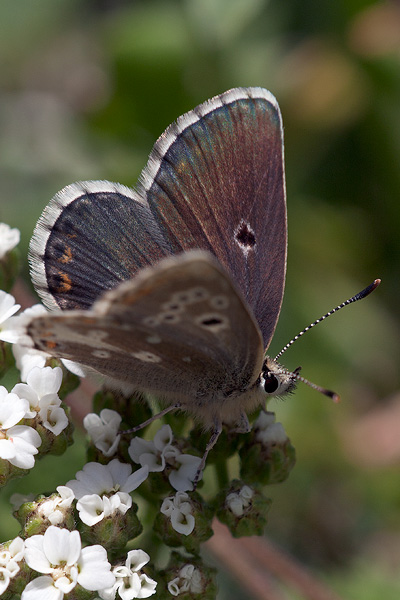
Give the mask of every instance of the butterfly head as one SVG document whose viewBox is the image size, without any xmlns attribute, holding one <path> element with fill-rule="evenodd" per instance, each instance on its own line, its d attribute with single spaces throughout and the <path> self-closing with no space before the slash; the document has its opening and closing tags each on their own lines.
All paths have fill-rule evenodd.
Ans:
<svg viewBox="0 0 400 600">
<path fill-rule="evenodd" d="M 268 356 L 266 356 L 263 365 L 260 380 L 261 385 L 268 396 L 281 396 L 294 391 L 296 386 L 297 376 L 299 369 L 296 369 L 292 374 L 275 360 Z"/>
</svg>

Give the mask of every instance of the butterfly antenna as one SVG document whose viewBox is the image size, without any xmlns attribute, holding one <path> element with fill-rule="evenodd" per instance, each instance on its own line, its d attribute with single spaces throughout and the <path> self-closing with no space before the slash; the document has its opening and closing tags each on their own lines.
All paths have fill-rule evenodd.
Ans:
<svg viewBox="0 0 400 600">
<path fill-rule="evenodd" d="M 322 387 L 306 379 L 299 374 L 301 367 L 299 367 L 292 372 L 286 371 L 289 376 L 290 376 L 292 380 L 300 381 L 315 390 L 332 399 L 336 403 L 340 403 L 340 397 L 337 393 Z"/>
<path fill-rule="evenodd" d="M 348 305 L 360 300 L 366 297 L 370 294 L 380 285 L 381 281 L 380 279 L 375 279 L 373 283 L 368 286 L 360 292 L 340 304 L 312 323 L 300 332 L 285 345 L 280 352 L 276 355 L 275 360 L 279 359 L 282 354 L 296 341 L 308 331 L 331 315 Z M 311 387 L 319 387 L 312 384 L 311 384 Z M 302 379 L 300 376 L 299 378 L 301 381 Z M 307 383 L 306 381 L 303 382 Z"/>
</svg>

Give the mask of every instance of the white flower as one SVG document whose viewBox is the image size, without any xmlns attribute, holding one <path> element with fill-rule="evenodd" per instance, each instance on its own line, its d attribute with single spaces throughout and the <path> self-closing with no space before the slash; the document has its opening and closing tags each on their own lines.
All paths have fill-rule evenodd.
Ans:
<svg viewBox="0 0 400 600">
<path fill-rule="evenodd" d="M 29 410 L 29 404 L 27 400 L 19 398 L 14 392 L 8 393 L 7 389 L 3 386 L 0 386 L 0 425 L 1 429 L 8 429 L 16 424 L 23 419 Z"/>
<path fill-rule="evenodd" d="M 255 431 L 255 439 L 266 446 L 268 445 L 281 444 L 285 443 L 288 439 L 285 431 L 281 423 L 275 423 L 276 418 L 274 413 L 261 411 L 259 416 L 254 423 L 253 428 Z"/>
<path fill-rule="evenodd" d="M 10 324 L 12 316 L 20 309 L 20 305 L 15 303 L 14 297 L 4 291 L 0 290 L 0 340 L 9 341 L 9 333 L 8 328 Z"/>
<path fill-rule="evenodd" d="M 239 517 L 243 515 L 245 509 L 250 505 L 252 497 L 254 496 L 254 491 L 249 486 L 245 485 L 237 492 L 233 492 L 227 495 L 225 503 L 227 507 L 235 516 Z"/>
<path fill-rule="evenodd" d="M 77 508 L 81 520 L 88 526 L 92 526 L 99 522 L 103 519 L 114 515 L 118 512 L 125 514 L 132 505 L 132 498 L 127 492 L 117 492 L 109 497 L 104 494 L 102 498 L 96 494 L 91 494 L 83 496 L 77 503 Z"/>
<path fill-rule="evenodd" d="M 17 537 L 9 544 L 7 548 L 3 548 L 0 552 L 0 596 L 7 588 L 11 578 L 15 576 L 20 570 L 19 562 L 24 558 L 25 546 L 24 541 L 19 537 Z"/>
<path fill-rule="evenodd" d="M 55 494 L 45 500 L 41 501 L 38 507 L 38 514 L 48 519 L 52 525 L 58 525 L 64 522 L 66 512 L 70 507 L 74 499 L 74 495 L 71 489 L 65 486 L 58 486 L 57 488 L 58 496 Z"/>
<path fill-rule="evenodd" d="M 33 418 L 39 413 L 40 419 L 44 427 L 48 428 L 54 435 L 58 435 L 68 426 L 68 420 L 64 411 L 61 407 L 61 401 L 58 394 L 62 381 L 62 371 L 60 367 L 34 367 L 29 373 L 27 377 L 27 383 L 20 383 L 15 385 L 12 392 L 17 394 L 21 398 L 28 400 L 30 406 L 30 410 L 26 415 L 27 418 Z"/>
<path fill-rule="evenodd" d="M 185 535 L 190 535 L 194 529 L 195 525 L 195 520 L 192 511 L 192 506 L 190 502 L 190 499 L 187 493 L 178 491 L 175 495 L 164 499 L 160 509 L 161 513 L 170 518 L 172 527 L 179 533 Z"/>
<path fill-rule="evenodd" d="M 50 431 L 56 436 L 60 434 L 68 425 L 69 421 L 63 408 L 51 405 L 42 408 L 39 413 L 40 418 L 43 425 L 46 428 Z"/>
<path fill-rule="evenodd" d="M 13 249 L 16 245 L 17 246 L 20 240 L 20 231 L 16 228 L 10 228 L 9 224 L 0 223 L 0 260 L 4 257 L 6 253 Z"/>
<path fill-rule="evenodd" d="M 11 579 L 11 575 L 7 568 L 3 567 L 0 567 L 0 595 L 2 595 L 7 589 L 9 585 Z"/>
<path fill-rule="evenodd" d="M 130 465 L 121 463 L 118 459 L 114 459 L 106 465 L 92 462 L 85 465 L 82 471 L 77 472 L 75 480 L 70 480 L 66 485 L 73 490 L 75 496 L 79 501 L 77 505 L 81 520 L 87 524 L 93 524 L 118 511 L 124 514 L 130 507 L 132 502 L 129 493 L 137 488 L 148 477 L 148 467 L 142 467 L 133 473 Z"/>
<path fill-rule="evenodd" d="M 29 337 L 28 343 L 23 345 L 18 343 L 18 340 L 25 341 L 25 329 L 27 322 L 33 317 L 48 313 L 42 304 L 37 304 L 26 309 L 17 316 L 10 319 L 7 325 L 7 340 L 13 344 L 12 349 L 13 354 L 16 361 L 16 365 L 20 372 L 21 381 L 26 382 L 28 373 L 36 366 L 40 367 L 44 367 L 50 355 L 46 353 L 33 348 Z"/>
<path fill-rule="evenodd" d="M 3 323 L 1 332 L 0 333 L 0 339 L 13 344 L 16 343 L 20 343 L 25 346 L 32 347 L 33 343 L 32 339 L 26 334 L 26 326 L 30 318 L 29 313 L 34 307 L 30 307 L 16 316 L 11 316 Z M 35 312 L 39 313 L 38 308 Z M 13 314 L 17 311 L 14 310 L 12 314 Z M 46 312 L 43 306 L 44 313 Z M 17 305 L 19 309 L 19 305 Z"/>
<path fill-rule="evenodd" d="M 38 350 L 33 347 L 33 341 L 27 333 L 27 326 L 34 317 L 49 313 L 42 304 L 36 304 L 26 309 L 18 315 L 9 319 L 5 325 L 3 333 L 0 331 L 0 338 L 14 345 L 12 349 L 16 362 L 16 366 L 20 371 L 21 377 L 21 381 L 26 382 L 28 374 L 35 366 L 40 367 L 44 367 L 51 354 Z M 60 360 L 69 371 L 81 377 L 87 376 L 83 367 L 72 361 L 65 359 Z"/>
<path fill-rule="evenodd" d="M 0 440 L 0 458 L 7 460 L 13 465 L 22 469 L 29 469 L 33 468 L 35 461 L 33 456 L 38 453 L 38 449 L 41 444 L 41 439 L 39 435 L 33 428 L 25 426 L 16 426 L 0 433 L 0 438 L 3 436 Z"/>
<path fill-rule="evenodd" d="M 94 413 L 90 413 L 86 415 L 83 421 L 84 426 L 95 446 L 107 457 L 112 456 L 116 451 L 121 437 L 118 433 L 122 418 L 116 411 L 108 409 L 104 409 L 100 412 L 100 416 Z"/>
<path fill-rule="evenodd" d="M 135 437 L 132 439 L 128 450 L 129 454 L 133 461 L 143 466 L 147 466 L 150 472 L 160 472 L 164 470 L 165 466 L 165 449 L 170 445 L 173 440 L 173 434 L 170 425 L 163 425 L 157 432 L 152 442 L 139 437 Z"/>
<path fill-rule="evenodd" d="M 62 371 L 60 367 L 42 367 L 34 367 L 30 372 L 27 378 L 27 383 L 17 383 L 11 391 L 16 394 L 21 398 L 28 400 L 30 407 L 29 418 L 34 418 L 41 409 L 43 405 L 46 406 L 52 405 L 58 407 L 61 402 L 58 396 L 58 392 L 61 386 L 62 380 Z"/>
<path fill-rule="evenodd" d="M 144 565 L 148 563 L 150 559 L 149 554 L 139 549 L 128 552 L 127 559 L 124 565 L 117 566 L 113 569 L 113 573 L 116 577 L 116 581 L 113 587 L 100 591 L 99 594 L 103 600 L 114 600 L 118 591 L 119 597 L 123 600 L 131 600 L 135 598 L 146 598 L 156 593 L 156 589 L 157 583 L 145 574 L 140 572 Z"/>
<path fill-rule="evenodd" d="M 7 460 L 15 466 L 24 469 L 31 469 L 34 465 L 34 460 L 33 455 L 38 453 L 37 449 L 41 444 L 41 439 L 39 435 L 33 428 L 26 426 L 16 425 L 26 414 L 29 408 L 29 404 L 27 400 L 21 399 L 14 393 L 10 393 L 2 386 L 0 386 L 0 458 Z"/>
<path fill-rule="evenodd" d="M 82 470 L 77 473 L 75 480 L 70 480 L 66 485 L 73 490 L 76 498 L 80 499 L 85 495 L 94 493 L 99 495 L 120 491 L 129 493 L 135 489 L 147 478 L 148 470 L 145 466 L 132 473 L 132 468 L 129 464 L 121 463 L 118 459 L 114 459 L 106 465 L 93 462 L 87 463 Z"/>
<path fill-rule="evenodd" d="M 170 425 L 163 425 L 156 434 L 153 441 L 148 441 L 138 437 L 133 438 L 128 449 L 129 454 L 133 461 L 144 466 L 148 467 L 150 472 L 162 472 L 166 466 L 170 467 L 169 481 L 173 488 L 178 491 L 193 491 L 193 482 L 201 462 L 201 458 L 190 455 L 183 454 L 177 447 L 172 444 L 173 440 L 173 434 Z"/>
<path fill-rule="evenodd" d="M 32 341 L 26 334 L 26 325 L 33 317 L 48 313 L 42 304 L 36 304 L 26 309 L 18 315 L 14 317 L 8 322 L 7 331 L 7 341 L 12 343 L 12 350 L 16 363 L 16 365 L 20 372 L 21 381 L 26 382 L 28 374 L 35 366 L 42 367 L 46 366 L 46 361 L 50 358 L 50 354 L 44 352 L 34 348 Z"/>
<path fill-rule="evenodd" d="M 174 597 L 184 593 L 188 592 L 194 595 L 201 594 L 204 590 L 203 578 L 200 570 L 191 564 L 185 564 L 180 570 L 177 577 L 172 580 L 168 583 L 168 590 Z"/>
<path fill-rule="evenodd" d="M 107 559 L 106 549 L 99 545 L 89 546 L 82 549 L 80 536 L 78 531 L 70 531 L 52 526 L 49 526 L 44 535 L 35 535 L 26 540 L 25 558 L 29 567 L 45 575 L 35 579 L 28 584 L 21 595 L 22 600 L 37 600 L 42 597 L 48 600 L 60 600 L 75 587 L 77 583 L 87 590 L 96 591 L 114 585 L 115 578 L 111 571 L 111 566 Z"/>
<path fill-rule="evenodd" d="M 169 480 L 173 488 L 178 491 L 193 491 L 193 482 L 200 465 L 202 459 L 193 455 L 181 454 L 175 457 L 176 463 L 182 465 L 176 470 L 172 470 L 169 476 Z"/>
<path fill-rule="evenodd" d="M 16 364 L 16 366 L 20 372 L 20 378 L 22 382 L 26 382 L 29 372 L 35 367 L 44 367 L 47 361 L 48 355 L 33 348 L 29 348 L 18 344 L 12 344 L 12 350 Z"/>
</svg>

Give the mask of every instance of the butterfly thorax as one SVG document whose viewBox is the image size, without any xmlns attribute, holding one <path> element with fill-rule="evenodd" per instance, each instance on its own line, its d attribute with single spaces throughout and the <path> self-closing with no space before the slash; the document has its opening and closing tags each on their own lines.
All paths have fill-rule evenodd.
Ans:
<svg viewBox="0 0 400 600">
<path fill-rule="evenodd" d="M 240 390 L 236 388 L 219 394 L 207 395 L 197 398 L 197 402 L 191 402 L 187 407 L 187 411 L 194 417 L 199 419 L 206 427 L 210 427 L 217 421 L 230 425 L 236 425 L 242 422 L 243 413 L 249 414 L 258 408 L 264 406 L 268 398 L 272 396 L 282 396 L 294 391 L 296 384 L 296 375 L 288 371 L 271 357 L 265 356 L 260 376 L 245 389 Z M 186 409 L 184 401 L 181 409 Z"/>
<path fill-rule="evenodd" d="M 260 380 L 258 380 L 251 388 L 241 392 L 235 392 L 227 396 L 222 396 L 213 398 L 209 398 L 205 401 L 199 402 L 191 402 L 186 406 L 182 403 L 181 409 L 186 411 L 193 417 L 198 420 L 207 428 L 213 428 L 216 422 L 220 422 L 229 425 L 235 426 L 242 422 L 243 413 L 250 413 L 259 407 L 263 406 L 266 400 L 266 394 Z"/>
</svg>

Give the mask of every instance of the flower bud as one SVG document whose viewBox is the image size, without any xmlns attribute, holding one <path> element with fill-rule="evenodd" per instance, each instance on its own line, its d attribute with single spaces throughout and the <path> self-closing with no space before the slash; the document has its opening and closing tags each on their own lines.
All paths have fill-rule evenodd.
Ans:
<svg viewBox="0 0 400 600">
<path fill-rule="evenodd" d="M 137 537 L 142 532 L 143 527 L 137 515 L 138 506 L 133 502 L 130 508 L 125 514 L 117 511 L 91 526 L 79 522 L 76 528 L 80 531 L 82 539 L 88 545 L 100 544 L 108 550 L 111 556 L 114 554 L 118 555 L 123 551 L 128 541 Z"/>
<path fill-rule="evenodd" d="M 215 600 L 217 594 L 216 569 L 206 565 L 198 558 L 193 557 L 189 558 L 185 558 L 176 552 L 172 552 L 170 561 L 167 568 L 159 573 L 161 580 L 157 588 L 157 597 L 161 600 L 171 600 L 174 596 L 180 600 L 193 600 L 196 598 L 203 600 Z"/>
<path fill-rule="evenodd" d="M 105 408 L 114 410 L 123 416 L 123 422 L 120 428 L 132 428 L 144 422 L 152 416 L 152 412 L 150 407 L 144 397 L 140 392 L 136 392 L 129 396 L 124 396 L 121 392 L 104 387 L 94 395 L 93 402 L 93 412 L 99 413 Z"/>
<path fill-rule="evenodd" d="M 154 525 L 154 530 L 157 534 L 164 542 L 168 546 L 175 547 L 183 545 L 188 552 L 197 553 L 201 544 L 211 537 L 213 533 L 211 526 L 213 511 L 204 501 L 198 493 L 194 492 L 189 493 L 183 492 L 177 492 L 175 495 L 164 499 L 161 506 L 160 512 L 156 517 Z"/>
<path fill-rule="evenodd" d="M 25 544 L 21 537 L 17 537 L 4 543 L 0 544 L 0 566 L 1 570 L 0 585 L 0 595 L 3 600 L 13 600 L 20 597 L 26 585 L 32 577 L 32 572 L 24 560 Z"/>
<path fill-rule="evenodd" d="M 34 500 L 25 502 L 14 511 L 14 517 L 20 522 L 22 529 L 22 535 L 26 538 L 35 535 L 43 534 L 50 525 L 55 525 L 69 529 L 74 529 L 75 523 L 73 502 L 74 496 L 71 490 L 63 486 L 58 486 L 57 492 L 48 497 L 41 495 Z"/>
<path fill-rule="evenodd" d="M 215 500 L 217 508 L 216 515 L 221 522 L 227 525 L 230 530 L 233 537 L 238 537 L 256 535 L 262 535 L 267 522 L 267 513 L 271 504 L 271 500 L 263 495 L 258 486 L 250 486 L 239 480 L 234 480 L 229 487 L 218 494 Z"/>
<path fill-rule="evenodd" d="M 39 453 L 38 458 L 48 454 L 59 456 L 65 452 L 69 446 L 73 444 L 73 436 L 74 426 L 69 419 L 70 413 L 70 409 L 66 404 L 61 403 L 60 408 L 64 409 L 65 414 L 68 418 L 68 424 L 61 432 L 56 435 L 36 419 L 32 420 L 26 418 L 25 423 L 35 429 L 41 438 L 42 442 L 39 448 Z"/>
<path fill-rule="evenodd" d="M 286 480 L 295 463 L 295 450 L 285 432 L 281 424 L 275 422 L 275 414 L 262 411 L 257 419 L 249 436 L 239 453 L 241 461 L 240 474 L 241 478 L 250 483 L 258 483 L 263 485 L 270 484 L 279 483 Z"/>
</svg>

